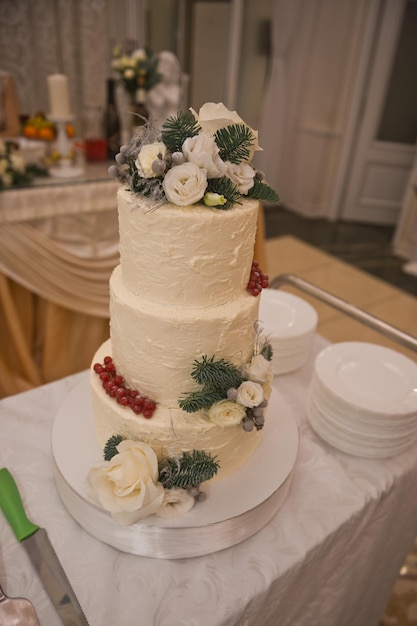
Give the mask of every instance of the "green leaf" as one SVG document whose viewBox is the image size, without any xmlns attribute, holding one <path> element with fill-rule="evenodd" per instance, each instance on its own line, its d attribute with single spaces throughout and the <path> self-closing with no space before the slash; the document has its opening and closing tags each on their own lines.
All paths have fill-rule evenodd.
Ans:
<svg viewBox="0 0 417 626">
<path fill-rule="evenodd" d="M 279 203 L 279 197 L 275 190 L 268 185 L 260 181 L 255 178 L 253 187 L 249 189 L 247 196 L 252 198 L 269 202 L 274 203 Z"/>
<path fill-rule="evenodd" d="M 174 487 L 185 488 L 200 485 L 201 483 L 211 479 L 217 472 L 219 468 L 219 464 L 214 457 L 204 451 L 198 450 L 194 450 L 191 452 L 184 452 L 180 458 L 170 457 L 160 466 L 158 479 L 167 490 Z"/>
<path fill-rule="evenodd" d="M 232 124 L 228 126 L 218 129 L 214 136 L 215 141 L 219 149 L 219 156 L 224 161 L 229 161 L 235 164 L 238 164 L 243 161 L 248 161 L 250 154 L 250 147 L 255 143 L 255 138 L 249 127 L 244 124 Z"/>
<path fill-rule="evenodd" d="M 109 461 L 118 453 L 117 446 L 122 440 L 123 442 L 124 437 L 120 435 L 114 435 L 109 438 L 105 445 L 104 450 L 104 460 Z"/>
<path fill-rule="evenodd" d="M 209 179 L 206 191 L 223 195 L 227 202 L 223 205 L 216 206 L 212 208 L 222 210 L 227 210 L 231 208 L 234 204 L 239 203 L 239 199 L 241 198 L 241 195 L 237 188 L 228 177 L 223 177 L 221 178 L 215 178 Z"/>
<path fill-rule="evenodd" d="M 168 118 L 163 124 L 161 133 L 163 141 L 171 153 L 177 152 L 182 150 L 182 146 L 184 142 L 188 137 L 192 137 L 197 135 L 201 132 L 201 128 L 190 111 L 184 112 L 180 111 L 176 116 Z"/>
</svg>

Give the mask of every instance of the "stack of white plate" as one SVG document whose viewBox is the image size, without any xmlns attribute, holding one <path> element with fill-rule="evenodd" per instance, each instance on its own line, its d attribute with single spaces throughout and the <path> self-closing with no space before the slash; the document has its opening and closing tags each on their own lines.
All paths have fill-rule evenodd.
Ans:
<svg viewBox="0 0 417 626">
<path fill-rule="evenodd" d="M 318 317 L 314 308 L 303 299 L 292 294 L 274 289 L 266 289 L 261 292 L 259 318 L 273 349 L 273 374 L 283 374 L 296 370 L 304 364 L 308 358 L 311 348 L 312 342 L 317 325 Z"/>
<path fill-rule="evenodd" d="M 316 359 L 314 373 L 309 393 L 307 412 L 309 421 L 312 427 L 321 438 L 335 447 L 352 455 L 369 458 L 386 458 L 404 452 L 417 438 L 417 363 L 396 351 L 374 344 L 359 342 L 345 342 L 332 345 L 322 351 Z"/>
</svg>

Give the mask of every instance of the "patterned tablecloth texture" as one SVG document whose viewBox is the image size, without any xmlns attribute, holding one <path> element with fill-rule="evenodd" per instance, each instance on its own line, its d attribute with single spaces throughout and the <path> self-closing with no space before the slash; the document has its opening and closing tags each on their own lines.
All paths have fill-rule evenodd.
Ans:
<svg viewBox="0 0 417 626">
<path fill-rule="evenodd" d="M 83 608 L 91 626 L 112 626 L 116 624 L 167 626 L 366 626 L 376 625 L 381 616 L 401 566 L 415 539 L 417 514 L 417 442 L 400 456 L 380 461 L 356 458 L 335 450 L 317 437 L 307 423 L 306 402 L 315 356 L 328 342 L 316 335 L 310 360 L 297 372 L 275 378 L 274 384 L 294 411 L 300 430 L 300 450 L 288 499 L 271 522 L 253 537 L 234 547 L 205 557 L 172 561 L 140 557 L 124 553 L 101 543 L 86 532 L 73 520 L 61 502 L 54 483 L 50 436 L 54 417 L 66 394 L 88 373 L 84 372 L 19 395 L 0 401 L 1 446 L 0 465 L 8 467 L 18 481 L 30 518 L 46 528 Z M 38 578 L 34 573 L 24 550 L 18 543 L 4 517 L 0 514 L 0 581 L 7 595 L 29 597 L 34 604 L 42 625 L 58 626 L 60 622 Z"/>
</svg>

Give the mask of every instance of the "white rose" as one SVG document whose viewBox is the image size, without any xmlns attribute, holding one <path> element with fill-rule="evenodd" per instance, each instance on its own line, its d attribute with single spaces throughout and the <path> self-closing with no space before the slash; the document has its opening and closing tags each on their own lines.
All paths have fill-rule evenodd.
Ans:
<svg viewBox="0 0 417 626">
<path fill-rule="evenodd" d="M 220 426 L 232 426 L 240 423 L 246 414 L 245 407 L 231 400 L 225 399 L 214 403 L 209 409 L 208 414 L 210 421 Z"/>
<path fill-rule="evenodd" d="M 145 60 L 146 58 L 146 53 L 144 49 L 136 49 L 132 54 L 132 58 L 138 60 Z"/>
<path fill-rule="evenodd" d="M 162 142 L 155 142 L 150 144 L 146 144 L 142 146 L 135 162 L 135 164 L 140 175 L 145 178 L 152 178 L 158 175 L 152 170 L 152 164 L 156 159 L 160 158 L 164 159 L 166 155 L 166 145 Z"/>
<path fill-rule="evenodd" d="M 271 382 L 273 377 L 272 372 L 272 363 L 263 357 L 262 353 L 253 357 L 247 367 L 245 372 L 249 379 L 253 381 L 258 383 L 262 383 Z"/>
<path fill-rule="evenodd" d="M 248 193 L 249 189 L 253 187 L 254 181 L 255 171 L 251 165 L 247 163 L 235 164 L 228 161 L 226 164 L 226 176 L 231 179 L 233 183 L 239 190 L 240 194 L 245 195 Z"/>
<path fill-rule="evenodd" d="M 135 77 L 135 73 L 133 69 L 132 68 L 128 68 L 123 71 L 123 75 L 125 79 L 129 80 L 134 78 Z"/>
<path fill-rule="evenodd" d="M 238 387 L 236 401 L 246 407 L 256 407 L 260 405 L 264 399 L 264 394 L 261 384 L 251 381 L 245 381 Z"/>
<path fill-rule="evenodd" d="M 168 201 L 181 206 L 185 206 L 197 202 L 203 198 L 207 185 L 207 179 L 204 171 L 192 163 L 184 163 L 173 167 L 167 172 L 163 181 L 163 188 Z"/>
<path fill-rule="evenodd" d="M 253 155 L 256 150 L 262 150 L 258 144 L 258 131 L 254 130 L 245 123 L 235 111 L 231 111 L 225 107 L 223 103 L 205 103 L 200 109 L 198 115 L 191 107 L 190 109 L 203 131 L 207 132 L 211 135 L 214 135 L 218 129 L 234 124 L 245 124 L 249 129 L 254 137 L 254 142 L 250 148 L 250 154 L 248 161 L 252 159 Z"/>
<path fill-rule="evenodd" d="M 111 460 L 91 469 L 87 478 L 89 484 L 92 490 L 91 494 L 104 509 L 123 525 L 128 525 L 154 514 L 160 508 L 164 495 L 164 489 L 161 483 L 157 483 L 158 473 L 158 463 L 156 455 L 152 448 L 143 442 L 124 440 L 117 447 L 118 452 Z"/>
<path fill-rule="evenodd" d="M 214 178 L 220 178 L 224 176 L 226 171 L 226 165 L 219 156 L 219 149 L 213 138 L 208 134 L 203 132 L 195 136 L 187 138 L 184 142 L 182 147 L 182 151 L 187 161 L 193 163 L 199 167 L 206 170 L 207 179 Z"/>
<path fill-rule="evenodd" d="M 11 157 L 11 164 L 13 168 L 17 171 L 22 172 L 25 170 L 25 161 L 22 155 L 20 154 L 12 154 Z"/>
<path fill-rule="evenodd" d="M 187 513 L 194 506 L 195 500 L 193 496 L 189 492 L 184 489 L 178 488 L 174 488 L 170 489 L 166 489 L 161 507 L 157 510 L 157 516 L 170 519 L 179 517 Z"/>
</svg>

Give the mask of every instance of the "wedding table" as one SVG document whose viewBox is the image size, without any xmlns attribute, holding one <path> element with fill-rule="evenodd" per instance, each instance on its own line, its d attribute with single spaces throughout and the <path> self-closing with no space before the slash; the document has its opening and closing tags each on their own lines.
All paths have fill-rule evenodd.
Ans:
<svg viewBox="0 0 417 626">
<path fill-rule="evenodd" d="M 306 401 L 316 355 L 328 342 L 316 334 L 309 361 L 295 373 L 274 377 L 274 386 L 295 416 L 300 435 L 300 447 L 289 494 L 281 508 L 269 523 L 255 535 L 238 545 L 204 557 L 170 560 L 147 558 L 120 552 L 92 537 L 74 521 L 60 500 L 54 481 L 50 438 L 54 417 L 65 398 L 89 373 L 83 372 L 0 401 L 0 419 L 2 439 L 0 466 L 8 467 L 18 483 L 29 517 L 47 531 L 91 626 L 112 626 L 116 624 L 173 626 L 377 626 L 401 566 L 415 538 L 417 522 L 417 442 L 400 456 L 382 460 L 369 460 L 346 455 L 325 443 L 311 430 L 306 417 Z M 28 597 L 34 604 L 42 625 L 58 626 L 60 622 L 22 547 L 18 543 L 4 517 L 0 512 L 0 582 L 8 595 Z M 78 450 L 73 450 L 75 464 Z"/>
<path fill-rule="evenodd" d="M 32 186 L 3 190 L 0 194 L 0 321 L 2 350 L 0 357 L 0 397 L 19 392 L 87 368 L 97 347 L 108 335 L 108 282 L 111 272 L 118 262 L 118 233 L 116 192 L 119 184 L 108 176 L 108 163 L 87 163 L 84 174 L 75 178 L 50 177 L 36 179 Z"/>
</svg>

